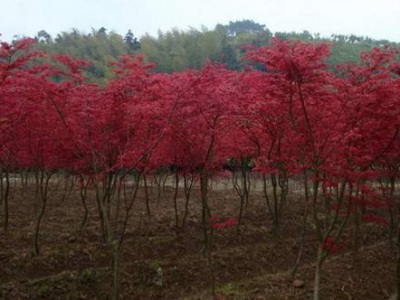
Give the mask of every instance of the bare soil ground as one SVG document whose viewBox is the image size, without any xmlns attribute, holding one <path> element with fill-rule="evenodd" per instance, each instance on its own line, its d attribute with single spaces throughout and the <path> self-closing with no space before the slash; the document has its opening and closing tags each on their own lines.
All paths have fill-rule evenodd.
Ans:
<svg viewBox="0 0 400 300">
<path fill-rule="evenodd" d="M 110 251 L 101 242 L 100 231 L 95 202 L 89 194 L 90 213 L 88 226 L 84 234 L 78 231 L 83 212 L 78 192 L 74 190 L 65 197 L 60 189 L 52 188 L 40 236 L 41 255 L 32 257 L 31 250 L 36 210 L 33 187 L 23 193 L 19 188 L 14 189 L 10 203 L 10 223 L 8 235 L 0 234 L 0 299 L 109 299 L 112 283 Z M 291 272 L 299 250 L 298 241 L 301 233 L 302 197 L 293 193 L 289 198 L 279 236 L 275 238 L 271 232 L 270 218 L 266 212 L 265 203 L 260 192 L 253 192 L 240 233 L 234 228 L 221 229 L 214 232 L 213 256 L 217 291 L 220 299 L 311 299 L 316 248 L 311 227 L 306 235 L 306 244 L 300 266 L 295 278 L 304 282 L 304 287 L 294 287 Z M 150 191 L 152 216 L 146 215 L 142 190 L 131 217 L 121 255 L 122 275 L 122 299 L 210 299 L 210 275 L 207 260 L 201 256 L 202 235 L 199 192 L 194 190 L 190 205 L 190 213 L 185 231 L 178 236 L 174 231 L 173 190 L 167 187 L 163 192 L 160 202 L 156 204 L 155 191 Z M 364 224 L 360 242 L 362 246 L 355 257 L 352 227 L 344 239 L 344 248 L 337 254 L 329 258 L 324 266 L 321 299 L 389 299 L 394 271 L 395 253 L 388 244 L 387 228 L 371 224 Z M 212 211 L 227 217 L 237 217 L 239 201 L 234 190 L 217 188 L 209 192 Z M 183 194 L 179 200 L 179 208 L 183 209 Z"/>
</svg>

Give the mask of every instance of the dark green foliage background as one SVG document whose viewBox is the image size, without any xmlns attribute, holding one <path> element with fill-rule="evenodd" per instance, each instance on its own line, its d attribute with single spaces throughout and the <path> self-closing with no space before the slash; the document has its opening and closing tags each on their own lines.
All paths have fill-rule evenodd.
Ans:
<svg viewBox="0 0 400 300">
<path fill-rule="evenodd" d="M 169 73 L 189 69 L 199 69 L 208 60 L 225 64 L 229 69 L 238 70 L 242 69 L 241 56 L 246 50 L 246 46 L 260 47 L 270 44 L 273 37 L 277 37 L 286 40 L 297 40 L 311 42 L 327 42 L 332 44 L 332 54 L 329 60 L 330 64 L 335 65 L 350 61 L 357 62 L 362 51 L 385 45 L 389 45 L 400 48 L 400 44 L 384 40 L 375 40 L 367 37 L 335 35 L 325 39 L 318 34 L 312 34 L 307 31 L 299 32 L 278 32 L 272 33 L 266 26 L 250 20 L 234 21 L 226 25 L 219 24 L 212 30 L 204 27 L 200 29 L 193 28 L 185 31 L 177 29 L 173 29 L 165 32 L 159 31 L 157 38 L 148 34 L 139 38 L 134 35 L 134 31 L 130 30 L 124 35 L 114 32 L 107 32 L 107 28 L 94 29 L 89 33 L 83 33 L 76 29 L 66 32 L 61 32 L 55 37 L 51 37 L 45 30 L 41 30 L 36 37 L 39 48 L 51 53 L 63 53 L 89 61 L 91 65 L 86 71 L 89 80 L 97 83 L 104 84 L 113 76 L 109 62 L 115 61 L 120 55 L 142 55 L 146 61 L 156 63 L 156 71 Z"/>
</svg>

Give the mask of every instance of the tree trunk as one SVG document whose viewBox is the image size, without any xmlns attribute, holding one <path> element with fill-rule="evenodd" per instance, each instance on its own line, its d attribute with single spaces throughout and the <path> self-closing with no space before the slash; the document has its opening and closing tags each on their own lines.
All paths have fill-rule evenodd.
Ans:
<svg viewBox="0 0 400 300">
<path fill-rule="evenodd" d="M 9 218 L 9 197 L 10 189 L 9 172 L 7 167 L 5 167 L 5 173 L 4 171 L 5 179 L 5 187 L 4 185 L 2 173 L 0 177 L 1 183 L 1 199 L 0 203 L 3 202 L 4 208 L 4 218 L 3 229 L 5 234 L 6 234 L 8 230 Z"/>
<path fill-rule="evenodd" d="M 320 283 L 321 279 L 322 263 L 322 257 L 323 251 L 321 247 L 319 246 L 317 254 L 317 258 L 315 272 L 314 281 L 313 300 L 319 300 L 320 298 Z"/>
<path fill-rule="evenodd" d="M 80 196 L 81 200 L 84 210 L 84 214 L 83 219 L 80 226 L 80 230 L 81 234 L 84 230 L 85 231 L 87 225 L 89 210 L 86 202 L 87 196 L 87 191 L 90 180 L 89 177 L 86 182 L 85 184 L 84 179 L 83 177 L 83 184 L 80 189 Z"/>
<path fill-rule="evenodd" d="M 246 187 L 245 182 L 244 173 L 236 171 L 233 171 L 232 178 L 232 182 L 235 189 L 239 197 L 240 202 L 238 218 L 238 223 L 236 228 L 239 233 L 240 231 L 240 227 L 242 223 L 243 214 L 245 202 L 246 193 L 245 191 Z"/>
<path fill-rule="evenodd" d="M 39 192 L 40 196 L 41 206 L 39 213 L 37 217 L 34 235 L 33 244 L 33 255 L 38 257 L 39 253 L 39 241 L 38 243 L 41 222 L 43 218 L 46 209 L 47 203 L 48 186 L 52 174 L 47 174 L 45 179 L 44 176 L 44 171 L 41 171 L 41 172 L 39 180 Z"/>
<path fill-rule="evenodd" d="M 200 187 L 201 191 L 202 209 L 202 214 L 203 236 L 203 254 L 205 257 L 208 253 L 210 249 L 210 241 L 211 243 L 209 231 L 210 233 L 210 210 L 208 202 L 208 176 L 202 172 L 200 175 Z"/>
<path fill-rule="evenodd" d="M 302 232 L 299 243 L 299 251 L 296 260 L 295 264 L 292 271 L 292 277 L 294 278 L 296 274 L 298 268 L 300 264 L 303 252 L 303 250 L 305 243 L 305 239 L 307 228 L 308 207 L 308 204 L 306 203 L 303 217 Z"/>
<path fill-rule="evenodd" d="M 184 185 L 185 203 L 185 208 L 184 215 L 183 217 L 181 227 L 183 231 L 185 227 L 185 226 L 189 211 L 189 203 L 191 191 L 194 184 L 194 179 L 193 177 L 189 178 L 188 177 L 185 173 L 184 176 Z"/>
<path fill-rule="evenodd" d="M 119 300 L 120 298 L 120 291 L 121 283 L 120 279 L 121 275 L 120 264 L 120 249 L 117 241 L 114 241 L 111 246 L 112 258 L 113 283 L 112 298 L 114 300 Z"/>
<path fill-rule="evenodd" d="M 149 217 L 151 215 L 151 211 L 150 207 L 149 198 L 148 188 L 146 175 L 147 174 L 143 173 L 143 180 L 144 184 L 145 198 L 146 209 L 146 213 Z"/>
<path fill-rule="evenodd" d="M 179 232 L 179 220 L 178 205 L 177 201 L 179 189 L 179 175 L 177 170 L 175 173 L 175 189 L 173 199 L 174 210 L 175 218 L 175 232 L 178 236 Z"/>
</svg>

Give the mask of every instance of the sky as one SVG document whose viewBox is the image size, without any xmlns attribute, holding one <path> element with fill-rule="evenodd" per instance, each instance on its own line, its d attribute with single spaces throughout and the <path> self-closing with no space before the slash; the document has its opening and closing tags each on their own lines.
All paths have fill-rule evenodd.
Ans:
<svg viewBox="0 0 400 300">
<path fill-rule="evenodd" d="M 313 34 L 318 32 L 324 37 L 328 37 L 332 34 L 354 34 L 358 36 L 368 36 L 375 39 L 386 39 L 391 41 L 400 42 L 400 0 L 197 0 L 54 0 L 0 0 L 1 15 L 0 20 L 0 40 L 11 42 L 14 36 L 28 36 L 33 37 L 41 30 L 45 30 L 54 37 L 62 31 L 69 31 L 74 28 L 83 33 L 89 33 L 92 28 L 97 29 L 103 27 L 123 35 L 130 29 L 137 38 L 147 33 L 157 37 L 159 29 L 164 32 L 176 28 L 183 30 L 194 28 L 201 29 L 202 25 L 212 30 L 216 24 L 227 24 L 231 21 L 249 19 L 266 26 L 271 32 L 300 32 L 306 30 Z"/>
</svg>

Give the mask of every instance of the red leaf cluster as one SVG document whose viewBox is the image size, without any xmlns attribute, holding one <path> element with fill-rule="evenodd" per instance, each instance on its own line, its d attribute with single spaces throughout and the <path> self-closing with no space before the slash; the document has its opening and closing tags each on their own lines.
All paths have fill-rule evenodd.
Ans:
<svg viewBox="0 0 400 300">
<path fill-rule="evenodd" d="M 321 246 L 324 251 L 328 251 L 331 254 L 336 254 L 339 250 L 343 248 L 343 243 L 342 243 L 335 241 L 334 237 L 330 236 L 328 236 L 325 241 Z"/>
<path fill-rule="evenodd" d="M 238 222 L 238 220 L 234 218 L 222 218 L 217 214 L 215 214 L 210 217 L 210 223 L 212 227 L 212 228 L 217 229 L 229 228 L 237 226 Z"/>
</svg>

